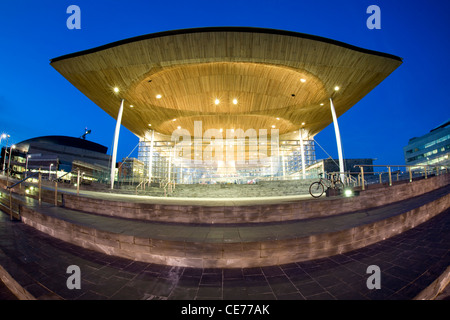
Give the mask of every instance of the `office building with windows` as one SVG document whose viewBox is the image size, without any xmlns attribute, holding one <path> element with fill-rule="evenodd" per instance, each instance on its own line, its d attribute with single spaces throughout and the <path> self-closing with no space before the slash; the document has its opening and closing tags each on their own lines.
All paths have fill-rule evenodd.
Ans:
<svg viewBox="0 0 450 320">
<path fill-rule="evenodd" d="M 25 172 L 33 172 L 39 170 L 45 175 L 55 177 L 71 171 L 79 169 L 83 172 L 86 180 L 95 177 L 98 179 L 102 176 L 104 176 L 110 165 L 110 157 L 107 153 L 107 147 L 101 145 L 97 143 L 79 138 L 64 136 L 43 136 L 29 139 L 16 144 L 13 148 L 8 148 L 5 158 L 5 148 L 2 148 L 2 154 L 1 162 L 4 163 L 6 168 L 10 167 L 10 175 L 20 179 L 25 177 Z M 11 156 L 8 155 L 11 150 Z"/>
<path fill-rule="evenodd" d="M 404 147 L 405 165 L 439 165 L 446 166 L 450 165 L 450 161 L 449 157 L 450 151 L 450 120 L 447 121 L 433 129 L 428 133 L 419 137 L 415 137 L 410 139 L 407 146 Z"/>
</svg>

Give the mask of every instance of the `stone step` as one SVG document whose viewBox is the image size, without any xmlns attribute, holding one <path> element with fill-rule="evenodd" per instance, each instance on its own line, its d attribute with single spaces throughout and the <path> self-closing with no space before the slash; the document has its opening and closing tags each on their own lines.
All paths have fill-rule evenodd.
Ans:
<svg viewBox="0 0 450 320">
<path fill-rule="evenodd" d="M 340 214 L 320 219 L 311 219 L 255 224 L 208 225 L 204 224 L 180 224 L 144 221 L 103 216 L 48 205 L 25 207 L 21 209 L 22 221 L 28 225 L 62 240 L 90 249 L 116 256 L 146 262 L 197 268 L 251 267 L 290 263 L 321 258 L 349 251 L 371 244 L 400 233 L 417 225 L 446 210 L 450 199 L 449 187 L 447 186 L 423 195 L 387 205 L 360 211 Z"/>
</svg>

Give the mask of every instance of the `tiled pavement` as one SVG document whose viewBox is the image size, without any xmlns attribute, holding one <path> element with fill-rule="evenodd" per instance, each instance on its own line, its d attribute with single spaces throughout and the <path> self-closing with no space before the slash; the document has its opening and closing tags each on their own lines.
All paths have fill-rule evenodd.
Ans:
<svg viewBox="0 0 450 320">
<path fill-rule="evenodd" d="M 140 262 L 110 256 L 75 246 L 48 236 L 20 222 L 11 222 L 8 215 L 0 212 L 0 264 L 25 288 L 33 295 L 41 299 L 54 299 L 107 300 L 126 299 L 139 300 L 144 299 L 177 300 L 276 300 L 302 299 L 313 300 L 321 299 L 353 300 L 358 299 L 371 300 L 412 299 L 440 275 L 450 264 L 450 208 L 443 213 L 409 231 L 375 244 L 351 252 L 317 260 L 266 267 L 238 269 L 201 269 L 182 267 L 173 267 Z M 66 283 L 69 276 L 66 272 L 68 265 L 78 265 L 81 270 L 81 289 L 68 290 Z M 366 283 L 369 276 L 366 269 L 370 265 L 378 265 L 381 271 L 381 289 L 368 289 Z M 0 299 L 13 298 L 4 287 L 0 286 Z"/>
</svg>

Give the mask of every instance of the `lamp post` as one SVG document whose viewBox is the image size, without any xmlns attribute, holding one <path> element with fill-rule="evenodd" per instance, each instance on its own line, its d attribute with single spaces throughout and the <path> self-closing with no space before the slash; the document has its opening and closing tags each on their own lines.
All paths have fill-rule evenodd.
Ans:
<svg viewBox="0 0 450 320">
<path fill-rule="evenodd" d="M 2 133 L 4 134 L 0 135 L 0 144 L 2 140 L 2 139 L 6 138 L 6 134 Z M 6 147 L 5 149 L 5 157 L 6 155 Z"/>
<path fill-rule="evenodd" d="M 28 165 L 29 158 L 31 158 L 31 155 L 27 155 L 26 163 L 25 174 L 25 179 L 27 177 Z"/>
<path fill-rule="evenodd" d="M 5 172 L 6 158 L 7 151 L 9 138 L 10 138 L 10 135 L 2 134 L 3 139 L 4 138 L 7 138 L 7 142 L 6 143 L 4 156 L 3 167 L 2 167 L 4 172 Z"/>
<path fill-rule="evenodd" d="M 9 180 L 10 172 L 10 163 L 11 161 L 12 149 L 16 148 L 15 147 L 15 145 L 11 145 L 9 153 L 8 167 L 7 180 L 7 181 Z"/>
</svg>

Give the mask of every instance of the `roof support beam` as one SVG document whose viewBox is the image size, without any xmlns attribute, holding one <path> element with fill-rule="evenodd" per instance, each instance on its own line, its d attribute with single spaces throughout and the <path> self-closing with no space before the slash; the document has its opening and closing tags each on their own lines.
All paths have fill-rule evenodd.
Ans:
<svg viewBox="0 0 450 320">
<path fill-rule="evenodd" d="M 115 131 L 114 138 L 113 152 L 112 156 L 111 167 L 111 173 L 110 177 L 111 181 L 111 189 L 114 189 L 115 172 L 116 164 L 117 152 L 119 136 L 120 129 L 122 118 L 123 111 L 124 99 L 122 99 L 118 114 Z"/>
<path fill-rule="evenodd" d="M 334 126 L 336 138 L 338 152 L 339 164 L 339 168 L 341 181 L 344 181 L 344 169 L 345 171 L 344 164 L 342 151 L 342 147 L 340 133 L 336 114 L 332 98 L 330 98 L 330 106 L 333 119 Z"/>
</svg>

